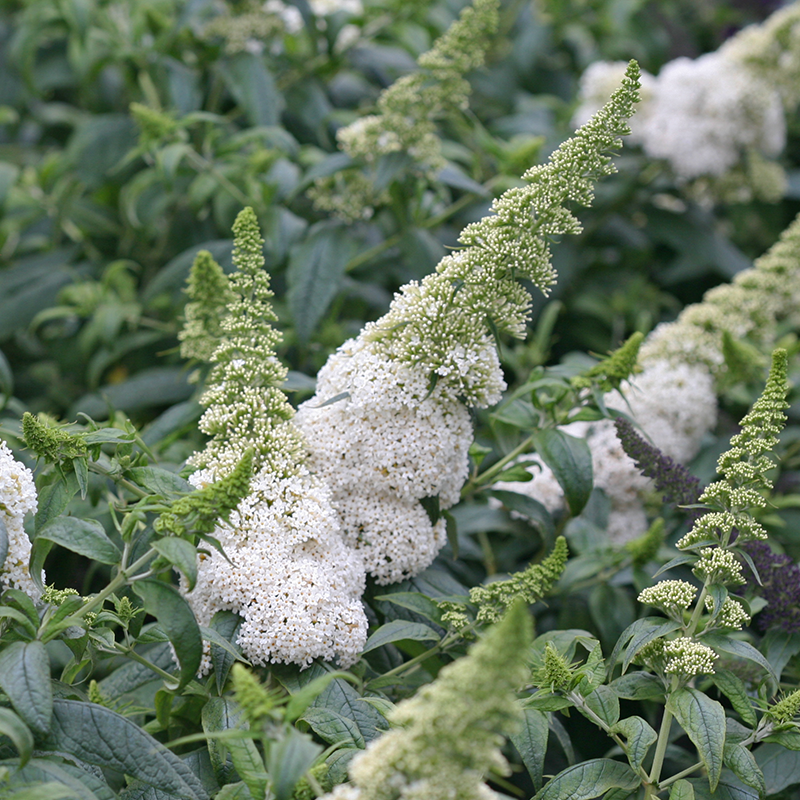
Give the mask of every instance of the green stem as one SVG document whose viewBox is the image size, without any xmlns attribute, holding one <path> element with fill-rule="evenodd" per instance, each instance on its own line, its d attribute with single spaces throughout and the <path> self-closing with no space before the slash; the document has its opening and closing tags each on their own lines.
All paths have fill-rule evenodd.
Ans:
<svg viewBox="0 0 800 800">
<path fill-rule="evenodd" d="M 668 745 L 673 716 L 669 709 L 665 707 L 658 738 L 652 767 L 648 783 L 654 786 L 658 784 L 660 777 L 666 751 Z"/>
<path fill-rule="evenodd" d="M 479 475 L 470 479 L 463 487 L 461 493 L 462 499 L 469 495 L 477 488 L 493 479 L 496 475 L 500 474 L 508 463 L 529 450 L 533 443 L 534 439 L 534 434 L 526 439 L 517 447 L 485 471 Z"/>
<path fill-rule="evenodd" d="M 695 632 L 704 607 L 704 603 L 707 593 L 708 579 L 706 580 L 697 601 L 688 625 L 686 629 L 686 637 L 692 637 Z"/>
<path fill-rule="evenodd" d="M 158 667 L 137 653 L 131 648 L 123 648 L 124 654 L 143 665 L 147 667 L 163 679 L 168 681 L 174 683 L 176 679 L 175 676 Z"/>
<path fill-rule="evenodd" d="M 659 783 L 659 789 L 662 789 L 681 779 L 703 767 L 703 762 L 699 762 Z"/>
<path fill-rule="evenodd" d="M 438 643 L 426 651 L 414 657 L 408 661 L 386 672 L 379 676 L 381 679 L 403 673 L 410 668 L 415 667 L 429 658 L 443 651 L 450 643 L 454 637 L 449 633 Z"/>
</svg>

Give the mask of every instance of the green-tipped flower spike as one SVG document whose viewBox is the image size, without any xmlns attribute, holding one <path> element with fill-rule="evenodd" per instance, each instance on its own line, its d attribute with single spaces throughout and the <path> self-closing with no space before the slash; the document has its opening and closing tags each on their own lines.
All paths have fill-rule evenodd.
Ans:
<svg viewBox="0 0 800 800">
<path fill-rule="evenodd" d="M 787 725 L 793 721 L 796 716 L 800 713 L 800 690 L 797 690 L 787 695 L 768 709 L 765 714 L 767 718 L 778 725 Z"/>
<path fill-rule="evenodd" d="M 36 455 L 45 459 L 48 463 L 77 458 L 87 454 L 87 446 L 81 437 L 70 433 L 62 428 L 49 424 L 45 415 L 35 416 L 28 412 L 24 412 L 22 419 L 22 428 L 23 438 L 26 444 Z"/>
<path fill-rule="evenodd" d="M 665 526 L 664 519 L 659 516 L 651 525 L 647 532 L 641 536 L 626 543 L 624 548 L 630 555 L 635 566 L 644 566 L 656 557 L 664 541 L 664 530 Z"/>
<path fill-rule="evenodd" d="M 160 515 L 154 523 L 154 529 L 161 534 L 171 534 L 179 537 L 194 534 L 211 534 L 220 520 L 226 521 L 242 499 L 248 495 L 253 467 L 253 453 L 249 449 L 243 456 L 232 472 L 215 482 L 186 495 L 173 503 L 170 510 Z"/>
<path fill-rule="evenodd" d="M 181 342 L 181 357 L 203 363 L 210 362 L 221 338 L 221 320 L 227 311 L 226 306 L 234 300 L 229 281 L 223 270 L 207 250 L 198 252 L 191 269 L 186 291 L 190 299 L 184 310 L 185 323 L 178 337 Z M 196 381 L 199 373 L 195 372 L 192 377 Z"/>
<path fill-rule="evenodd" d="M 263 244 L 256 216 L 252 208 L 245 208 L 237 217 L 234 227 L 234 272 L 228 282 L 233 299 L 227 304 L 227 313 L 220 323 L 222 338 L 211 359 L 213 364 L 200 402 L 207 408 L 200 422 L 200 429 L 212 437 L 203 451 L 194 455 L 190 463 L 194 466 L 210 468 L 218 477 L 232 470 L 247 449 L 253 448 L 257 468 L 268 464 L 274 473 L 285 475 L 293 474 L 302 459 L 302 439 L 295 427 L 285 424 L 295 413 L 280 388 L 288 372 L 275 355 L 274 349 L 281 337 L 270 324 L 275 318 L 270 299 L 269 277 L 264 269 Z"/>
<path fill-rule="evenodd" d="M 543 665 L 537 678 L 537 683 L 543 687 L 549 687 L 551 691 L 561 690 L 566 691 L 572 688 L 573 676 L 572 668 L 567 660 L 552 643 L 548 642 L 545 648 Z"/>
<path fill-rule="evenodd" d="M 509 579 L 470 589 L 470 602 L 478 606 L 477 623 L 493 623 L 499 621 L 511 604 L 520 600 L 529 605 L 543 598 L 558 579 L 565 568 L 568 555 L 568 548 L 566 539 L 560 535 L 556 540 L 552 553 L 539 564 L 533 564 L 524 570 L 513 575 Z"/>
<path fill-rule="evenodd" d="M 354 758 L 349 771 L 354 787 L 339 787 L 325 798 L 332 800 L 355 797 L 359 800 L 398 800 L 411 797 L 429 800 L 478 800 L 492 797 L 483 781 L 489 771 L 508 773 L 508 765 L 500 750 L 502 739 L 500 732 L 511 729 L 521 716 L 521 708 L 514 693 L 527 679 L 526 657 L 532 634 L 532 623 L 524 604 L 518 603 L 512 607 L 506 617 L 470 649 L 468 655 L 443 668 L 434 682 L 424 686 L 413 698 L 400 702 L 388 718 L 396 727 L 372 742 L 365 751 Z"/>
<path fill-rule="evenodd" d="M 595 382 L 604 393 L 619 389 L 621 383 L 629 378 L 636 371 L 638 352 L 644 338 L 642 333 L 636 332 L 620 347 L 590 369 L 582 374 L 573 378 L 571 382 L 576 389 L 588 388 Z"/>
<path fill-rule="evenodd" d="M 712 543 L 727 547 L 734 529 L 738 530 L 737 543 L 766 538 L 766 531 L 752 518 L 752 508 L 765 508 L 766 502 L 763 493 L 773 487 L 766 474 L 774 465 L 768 454 L 776 444 L 786 419 L 784 412 L 788 405 L 787 353 L 782 349 L 776 349 L 772 357 L 772 365 L 765 389 L 750 411 L 741 421 L 741 432 L 731 438 L 731 448 L 719 457 L 717 468 L 724 478 L 711 484 L 700 497 L 700 501 L 712 505 L 712 511 L 699 518 L 691 529 L 676 545 L 682 549 L 694 548 Z"/>
<path fill-rule="evenodd" d="M 241 707 L 247 721 L 254 727 L 260 724 L 262 720 L 275 715 L 277 707 L 281 699 L 281 693 L 267 690 L 252 673 L 242 663 L 235 663 L 231 670 L 231 677 L 235 702 Z"/>
</svg>

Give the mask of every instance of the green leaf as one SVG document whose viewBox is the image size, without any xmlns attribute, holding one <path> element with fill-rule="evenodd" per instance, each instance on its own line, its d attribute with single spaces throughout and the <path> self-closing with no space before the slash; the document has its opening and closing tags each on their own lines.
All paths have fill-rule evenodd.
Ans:
<svg viewBox="0 0 800 800">
<path fill-rule="evenodd" d="M 778 678 L 770 663 L 755 647 L 744 641 L 722 634 L 712 633 L 701 637 L 701 641 L 715 650 L 750 661 L 757 664 L 768 673 L 776 687 L 778 684 Z"/>
<path fill-rule="evenodd" d="M 77 479 L 73 472 L 69 472 L 64 479 L 59 478 L 54 482 L 40 488 L 38 494 L 38 505 L 35 517 L 35 531 L 37 532 L 51 520 L 63 513 L 72 497 L 79 491 Z M 32 575 L 35 570 L 31 569 Z"/>
<path fill-rule="evenodd" d="M 32 800 L 43 800 L 51 795 L 44 794 L 38 795 L 43 783 L 49 786 L 58 786 L 68 794 L 54 795 L 52 797 L 73 797 L 79 800 L 116 800 L 117 796 L 103 779 L 87 769 L 65 762 L 58 763 L 41 758 L 32 760 L 25 768 L 15 773 L 10 783 L 10 789 L 20 785 L 34 786 Z M 19 795 L 16 793 L 11 796 L 12 800 L 18 800 Z"/>
<path fill-rule="evenodd" d="M 37 532 L 36 538 L 52 542 L 86 557 L 104 564 L 118 564 L 121 558 L 121 553 L 114 543 L 109 539 L 102 525 L 95 520 L 84 519 L 60 516 L 50 522 Z"/>
<path fill-rule="evenodd" d="M 307 341 L 339 290 L 347 262 L 351 259 L 355 251 L 355 241 L 348 226 L 338 222 L 325 221 L 312 226 L 303 241 L 291 249 L 287 273 L 288 292 L 287 299 L 296 327 L 297 334 L 301 341 Z"/>
<path fill-rule="evenodd" d="M 240 52 L 223 62 L 221 72 L 228 89 L 245 112 L 251 124 L 255 126 L 274 126 L 279 124 L 284 104 L 283 98 L 276 86 L 273 76 L 267 68 L 263 56 L 245 52 Z"/>
<path fill-rule="evenodd" d="M 306 734 L 291 726 L 281 739 L 270 746 L 267 758 L 267 770 L 271 780 L 271 788 L 277 800 L 290 800 L 297 783 L 313 765 L 316 759 L 324 748 L 315 742 Z"/>
<path fill-rule="evenodd" d="M 752 702 L 748 696 L 746 687 L 742 680 L 731 671 L 722 669 L 715 669 L 715 673 L 710 677 L 717 687 L 730 701 L 734 709 L 746 724 L 752 728 L 756 727 L 758 720 Z"/>
<path fill-rule="evenodd" d="M 632 716 L 619 721 L 612 727 L 612 731 L 625 737 L 627 744 L 627 754 L 633 768 L 638 769 L 642 764 L 650 747 L 656 742 L 658 736 L 655 730 L 642 718 L 638 716 Z"/>
<path fill-rule="evenodd" d="M 109 709 L 87 702 L 58 699 L 53 703 L 53 721 L 50 734 L 42 745 L 44 749 L 70 754 L 79 760 L 98 767 L 113 769 L 145 784 L 175 800 L 208 800 L 208 795 L 199 780 L 183 761 L 132 721 Z"/>
<path fill-rule="evenodd" d="M 34 743 L 33 736 L 29 728 L 18 715 L 11 710 L 6 708 L 0 707 L 0 735 L 5 735 L 10 739 L 19 754 L 19 766 L 23 766 L 28 762 L 32 755 Z"/>
<path fill-rule="evenodd" d="M 181 538 L 168 537 L 153 542 L 152 546 L 177 569 L 187 578 L 189 592 L 193 589 L 196 583 L 198 570 L 196 548 L 189 542 Z"/>
<path fill-rule="evenodd" d="M 694 800 L 695 797 L 693 785 L 684 779 L 679 779 L 674 783 L 670 789 L 669 800 Z"/>
<path fill-rule="evenodd" d="M 177 474 L 158 467 L 135 467 L 127 470 L 125 474 L 130 479 L 149 492 L 160 495 L 166 498 L 193 492 L 196 488 L 187 481 Z"/>
<path fill-rule="evenodd" d="M 440 624 L 442 613 L 437 604 L 430 597 L 418 592 L 395 592 L 395 593 L 377 596 L 373 599 L 377 601 L 387 602 L 412 611 L 428 619 L 436 624 Z"/>
<path fill-rule="evenodd" d="M 0 349 L 0 394 L 5 395 L 8 399 L 13 393 L 14 386 L 13 373 L 11 367 L 4 353 Z"/>
<path fill-rule="evenodd" d="M 753 754 L 757 763 L 761 770 L 764 778 L 767 795 L 777 794 L 790 786 L 800 783 L 800 751 L 787 750 L 781 745 L 773 743 L 768 743 L 762 745 L 755 750 Z"/>
<path fill-rule="evenodd" d="M 667 699 L 667 708 L 673 715 L 694 744 L 708 772 L 710 791 L 714 791 L 719 781 L 723 761 L 726 727 L 724 707 L 696 689 L 684 688 L 670 694 Z"/>
<path fill-rule="evenodd" d="M 237 658 L 226 649 L 211 642 L 211 659 L 214 669 L 217 688 L 221 694 L 224 689 L 228 675 Z M 224 610 L 217 612 L 211 620 L 210 627 L 218 633 L 229 642 L 234 642 L 243 619 L 233 611 Z"/>
<path fill-rule="evenodd" d="M 665 621 L 659 617 L 647 617 L 634 622 L 622 633 L 609 662 L 611 666 L 615 664 L 617 649 L 622 642 L 629 638 L 629 642 L 625 651 L 622 668 L 623 674 L 638 652 L 651 641 L 674 631 L 681 627 L 680 623 L 673 621 Z"/>
<path fill-rule="evenodd" d="M 519 753 L 537 791 L 542 787 L 544 763 L 549 733 L 549 726 L 547 714 L 533 708 L 525 708 L 524 712 L 522 728 L 517 732 L 510 734 L 509 738 Z"/>
<path fill-rule="evenodd" d="M 693 778 L 689 780 L 693 788 L 695 800 L 759 800 L 759 795 L 752 789 L 739 783 L 734 784 L 721 780 L 714 792 L 710 792 L 707 782 L 703 779 Z"/>
<path fill-rule="evenodd" d="M 253 795 L 248 788 L 244 781 L 223 786 L 219 793 L 215 795 L 215 800 L 253 800 Z"/>
<path fill-rule="evenodd" d="M 520 513 L 538 527 L 544 536 L 551 539 L 555 536 L 555 526 L 551 515 L 543 504 L 533 498 L 514 492 L 502 490 L 493 490 L 489 493 L 510 510 Z"/>
<path fill-rule="evenodd" d="M 142 580 L 132 584 L 133 591 L 142 598 L 146 611 L 158 620 L 173 646 L 180 665 L 180 674 L 179 689 L 195 677 L 201 663 L 203 647 L 201 634 L 196 620 L 187 602 L 173 586 L 156 580 Z"/>
<path fill-rule="evenodd" d="M 724 764 L 744 783 L 757 790 L 760 796 L 765 795 L 766 787 L 763 774 L 752 753 L 743 744 L 730 742 L 725 745 L 723 753 Z"/>
<path fill-rule="evenodd" d="M 603 721 L 606 725 L 611 726 L 618 721 L 620 713 L 620 708 L 618 696 L 613 691 L 610 687 L 602 685 L 583 698 L 587 707 Z"/>
<path fill-rule="evenodd" d="M 791 731 L 779 731 L 764 739 L 765 742 L 773 742 L 779 744 L 783 747 L 790 750 L 800 751 L 800 731 L 795 730 Z"/>
<path fill-rule="evenodd" d="M 402 640 L 423 641 L 439 641 L 440 635 L 423 623 L 410 622 L 405 620 L 393 620 L 378 628 L 368 639 L 362 651 L 365 654 L 387 644 Z"/>
<path fill-rule="evenodd" d="M 664 684 L 655 676 L 642 670 L 621 676 L 610 683 L 609 687 L 622 699 L 636 700 L 653 699 L 663 697 L 665 693 Z"/>
<path fill-rule="evenodd" d="M 241 724 L 242 716 L 241 708 L 228 698 L 222 697 L 211 697 L 203 707 L 201 714 L 201 720 L 203 731 L 207 734 L 245 727 Z M 227 747 L 228 742 L 209 735 L 207 739 L 207 745 L 211 764 L 218 782 L 222 785 L 230 781 L 233 775 L 233 762 L 229 755 Z M 237 741 L 234 746 L 238 746 L 242 743 Z M 263 769 L 260 764 L 258 769 Z"/>
<path fill-rule="evenodd" d="M 566 501 L 572 515 L 577 516 L 586 504 L 593 489 L 593 473 L 591 452 L 585 440 L 567 434 L 557 429 L 536 430 L 533 435 L 533 442 L 536 451 L 551 470 L 564 491 Z"/>
<path fill-rule="evenodd" d="M 609 759 L 592 759 L 568 768 L 555 776 L 546 786 L 535 795 L 535 800 L 587 800 L 598 797 L 614 787 L 632 791 L 640 785 L 641 779 L 628 765 Z"/>
<path fill-rule="evenodd" d="M 328 686 L 335 679 L 349 680 L 356 683 L 356 678 L 348 673 L 342 672 L 329 672 L 320 675 L 297 691 L 292 693 L 291 697 L 285 708 L 284 718 L 289 722 L 294 722 L 302 715 L 311 704 Z"/>
<path fill-rule="evenodd" d="M 9 698 L 14 709 L 30 728 L 40 734 L 46 734 L 50 727 L 53 710 L 53 699 L 50 678 L 50 663 L 44 644 L 40 641 L 36 640 L 31 642 L 15 642 L 7 646 L 0 654 L 0 686 Z"/>
<path fill-rule="evenodd" d="M 788 633 L 773 627 L 764 637 L 761 643 L 761 649 L 764 653 L 768 662 L 772 665 L 775 674 L 779 679 L 784 668 L 791 658 L 800 652 L 800 633 Z"/>
</svg>

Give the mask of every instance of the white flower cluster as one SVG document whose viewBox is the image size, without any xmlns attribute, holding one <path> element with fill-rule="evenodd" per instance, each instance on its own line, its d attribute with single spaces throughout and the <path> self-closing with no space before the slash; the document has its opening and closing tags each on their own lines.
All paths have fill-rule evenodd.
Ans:
<svg viewBox="0 0 800 800">
<path fill-rule="evenodd" d="M 785 104 L 790 110 L 800 98 L 795 85 L 800 61 L 800 15 L 796 6 L 792 12 L 776 12 L 774 21 L 745 29 L 719 49 L 695 59 L 680 57 L 666 64 L 657 76 L 642 74 L 642 102 L 632 124 L 632 140 L 640 144 L 649 157 L 666 160 L 680 182 L 694 182 L 695 194 L 702 198 L 747 199 L 752 196 L 777 201 L 785 190 L 785 175 L 775 159 L 786 146 Z M 610 95 L 625 66 L 622 62 L 596 62 L 585 71 L 580 83 L 580 104 L 573 117 L 574 124 L 583 124 Z"/>
<path fill-rule="evenodd" d="M 459 492 L 468 472 L 468 449 L 472 440 L 472 427 L 468 409 L 445 390 L 445 382 L 430 391 L 430 380 L 425 372 L 384 356 L 379 347 L 360 338 L 344 344 L 319 372 L 316 396 L 299 407 L 295 423 L 305 435 L 310 447 L 309 466 L 330 486 L 346 542 L 363 556 L 367 571 L 374 575 L 379 583 L 392 583 L 421 571 L 431 563 L 446 540 L 444 519 L 433 525 L 419 500 L 438 496 L 440 509 L 449 509 L 459 498 Z"/>
<path fill-rule="evenodd" d="M 720 547 L 708 547 L 700 551 L 700 559 L 693 569 L 694 574 L 713 583 L 734 584 L 742 584 L 746 582 L 743 576 L 741 565 L 732 552 Z"/>
<path fill-rule="evenodd" d="M 671 616 L 679 616 L 679 612 L 685 611 L 694 600 L 697 594 L 697 588 L 688 582 L 680 580 L 666 580 L 645 589 L 638 595 L 638 601 L 647 605 L 653 606 L 661 609 Z"/>
<path fill-rule="evenodd" d="M 343 667 L 357 662 L 366 637 L 367 625 L 360 599 L 366 579 L 360 558 L 343 544 L 329 492 L 322 482 L 303 469 L 292 477 L 279 477 L 266 468 L 252 479 L 250 494 L 230 517 L 230 525 L 219 525 L 215 532 L 230 562 L 215 550 L 200 557 L 197 585 L 187 596 L 201 624 L 207 625 L 218 610 L 233 610 L 243 618 L 237 641 L 249 659 L 258 665 L 279 662 L 307 665 L 315 658 L 331 661 L 337 658 Z M 189 480 L 198 487 L 214 478 L 206 470 L 194 473 Z"/>
<path fill-rule="evenodd" d="M 26 514 L 36 512 L 38 501 L 33 476 L 30 470 L 14 458 L 6 443 L 0 440 L 0 522 L 4 523 L 8 545 L 8 552 L 0 570 L 0 582 L 4 587 L 19 589 L 35 599 L 39 598 L 40 594 L 33 581 L 29 572 L 28 565 L 31 549 L 31 543 L 24 529 L 23 525 Z"/>
<path fill-rule="evenodd" d="M 663 656 L 667 659 L 664 668 L 665 673 L 679 675 L 685 678 L 689 678 L 701 674 L 714 674 L 714 662 L 717 657 L 716 653 L 709 647 L 686 637 L 681 637 L 663 643 Z"/>
<path fill-rule="evenodd" d="M 723 603 L 717 619 L 717 626 L 739 630 L 745 625 L 749 623 L 751 618 L 739 601 L 728 596 Z M 710 595 L 705 597 L 705 607 L 709 612 L 713 612 L 714 608 L 714 600 Z"/>
</svg>

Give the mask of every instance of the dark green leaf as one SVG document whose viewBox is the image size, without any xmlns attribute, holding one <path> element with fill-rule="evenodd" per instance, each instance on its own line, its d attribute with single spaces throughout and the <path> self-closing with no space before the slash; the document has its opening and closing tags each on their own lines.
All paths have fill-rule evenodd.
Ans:
<svg viewBox="0 0 800 800">
<path fill-rule="evenodd" d="M 467 175 L 458 167 L 454 163 L 450 163 L 440 171 L 437 176 L 437 180 L 445 185 L 467 192 L 483 196 L 487 195 L 487 190 L 479 183 L 475 181 Z"/>
<path fill-rule="evenodd" d="M 50 734 L 42 746 L 46 749 L 69 754 L 86 763 L 116 770 L 142 782 L 176 800 L 208 800 L 208 795 L 199 780 L 180 759 L 135 723 L 111 710 L 91 703 L 68 700 L 55 700 L 53 706 L 53 722 Z"/>
<path fill-rule="evenodd" d="M 717 687 L 730 701 L 733 707 L 748 726 L 754 728 L 758 721 L 752 702 L 748 696 L 746 687 L 742 680 L 729 670 L 716 669 L 711 679 Z"/>
<path fill-rule="evenodd" d="M 35 531 L 37 532 L 51 520 L 63 513 L 72 497 L 76 494 L 79 488 L 74 472 L 68 472 L 65 479 L 59 479 L 39 489 L 37 511 L 35 517 Z"/>
<path fill-rule="evenodd" d="M 764 739 L 765 742 L 774 742 L 789 750 L 800 751 L 800 731 L 779 731 Z"/>
<path fill-rule="evenodd" d="M 28 727 L 18 715 L 11 710 L 6 708 L 0 707 L 0 735 L 5 735 L 10 739 L 17 751 L 20 759 L 19 765 L 24 766 L 32 756 L 34 742 L 32 734 Z"/>
<path fill-rule="evenodd" d="M 442 613 L 437 604 L 430 597 L 418 592 L 394 592 L 396 593 L 382 595 L 374 597 L 376 601 L 388 602 L 401 607 L 412 611 L 428 619 L 436 624 L 440 624 Z"/>
<path fill-rule="evenodd" d="M 774 682 L 777 687 L 778 679 L 771 665 L 767 660 L 755 647 L 744 641 L 722 634 L 712 633 L 702 637 L 702 642 L 715 650 L 753 662 L 763 668 Z"/>
<path fill-rule="evenodd" d="M 537 791 L 542 787 L 544 762 L 549 733 L 548 718 L 546 714 L 533 708 L 524 708 L 523 726 L 520 731 L 510 734 L 509 738 L 519 753 Z"/>
<path fill-rule="evenodd" d="M 284 716 L 287 721 L 293 722 L 299 718 L 314 701 L 328 686 L 335 679 L 349 680 L 355 682 L 355 678 L 348 673 L 340 672 L 329 672 L 320 675 L 293 693 L 286 707 Z"/>
<path fill-rule="evenodd" d="M 674 631 L 681 627 L 679 622 L 671 621 L 666 621 L 658 617 L 647 617 L 634 622 L 623 632 L 615 648 L 615 653 L 620 643 L 629 638 L 629 642 L 625 651 L 622 668 L 623 674 L 641 648 L 651 641 Z M 609 663 L 613 666 L 615 662 L 615 656 L 613 652 Z"/>
<path fill-rule="evenodd" d="M 542 503 L 526 495 L 504 490 L 492 490 L 491 495 L 501 502 L 507 509 L 520 513 L 538 527 L 543 535 L 549 539 L 555 536 L 555 526 L 551 515 Z"/>
<path fill-rule="evenodd" d="M 273 76 L 267 68 L 263 56 L 241 51 L 223 63 L 222 74 L 228 89 L 245 112 L 251 124 L 255 126 L 273 126 L 279 123 L 284 104 L 283 98 L 276 86 Z"/>
<path fill-rule="evenodd" d="M 669 800 L 694 800 L 695 797 L 693 785 L 684 779 L 679 779 L 670 788 Z"/>
<path fill-rule="evenodd" d="M 711 793 L 706 780 L 699 778 L 693 778 L 688 781 L 693 787 L 695 800 L 759 800 L 759 796 L 756 791 L 739 783 L 735 784 L 726 782 L 724 779 L 720 781 L 715 791 Z"/>
<path fill-rule="evenodd" d="M 772 665 L 775 674 L 779 679 L 784 668 L 791 658 L 800 652 L 800 633 L 789 633 L 773 627 L 764 637 L 761 644 L 761 649 L 764 653 L 768 662 Z"/>
<path fill-rule="evenodd" d="M 222 694 L 230 669 L 237 659 L 230 652 L 211 642 L 211 659 L 215 674 L 215 679 L 218 691 Z M 210 626 L 229 642 L 234 642 L 243 619 L 233 611 L 224 610 L 216 613 L 211 621 Z"/>
<path fill-rule="evenodd" d="M 187 578 L 189 592 L 194 588 L 197 577 L 197 553 L 195 547 L 189 542 L 183 539 L 168 537 L 152 542 L 153 547 Z"/>
<path fill-rule="evenodd" d="M 697 561 L 697 556 L 688 553 L 684 553 L 672 559 L 662 566 L 653 576 L 653 578 L 657 577 L 661 574 L 677 566 Z M 691 785 L 684 781 L 687 785 L 691 787 Z"/>
<path fill-rule="evenodd" d="M 713 793 L 719 781 L 722 765 L 726 728 L 724 707 L 696 689 L 684 688 L 670 694 L 667 699 L 667 708 L 673 715 L 694 744 L 708 772 L 709 786 Z"/>
<path fill-rule="evenodd" d="M 201 719 L 203 730 L 206 734 L 246 727 L 242 724 L 242 710 L 231 699 L 224 697 L 211 697 L 202 708 Z M 216 777 L 220 784 L 224 784 L 230 781 L 233 775 L 233 762 L 227 749 L 227 742 L 210 735 L 207 740 L 207 746 L 212 767 Z M 243 740 L 235 742 L 235 747 L 240 745 Z"/>
<path fill-rule="evenodd" d="M 422 641 L 438 641 L 441 636 L 425 624 L 412 622 L 404 620 L 393 620 L 378 628 L 368 639 L 362 651 L 365 654 L 377 648 L 387 644 L 403 640 Z"/>
<path fill-rule="evenodd" d="M 31 642 L 14 642 L 0 652 L 0 686 L 9 698 L 15 710 L 30 728 L 40 734 L 46 734 L 49 729 L 53 711 L 53 699 L 50 681 L 50 663 L 44 644 L 40 641 L 36 640 Z"/>
<path fill-rule="evenodd" d="M 536 794 L 535 800 L 587 800 L 600 796 L 610 789 L 618 787 L 632 791 L 640 785 L 640 778 L 628 765 L 609 759 L 592 759 L 568 768 L 557 775 Z"/>
<path fill-rule="evenodd" d="M 744 783 L 757 790 L 760 796 L 764 795 L 766 788 L 763 774 L 750 750 L 741 744 L 727 742 L 723 754 L 724 764 Z"/>
<path fill-rule="evenodd" d="M 787 750 L 781 745 L 773 743 L 768 743 L 762 745 L 755 750 L 753 754 L 758 765 L 761 769 L 764 777 L 767 795 L 774 795 L 790 786 L 800 783 L 800 751 Z"/>
<path fill-rule="evenodd" d="M 185 494 L 194 491 L 195 487 L 176 473 L 157 467 L 135 467 L 126 471 L 126 476 L 149 492 L 168 498 L 175 495 Z"/>
<path fill-rule="evenodd" d="M 609 686 L 600 685 L 584 698 L 587 707 L 608 726 L 612 726 L 618 721 L 620 713 L 620 707 L 618 697 Z"/>
<path fill-rule="evenodd" d="M 323 750 L 322 746 L 316 743 L 307 735 L 300 732 L 295 727 L 290 727 L 285 735 L 278 741 L 271 745 L 267 759 L 267 769 L 271 779 L 271 788 L 277 800 L 290 800 L 297 783 L 313 765 L 317 757 Z"/>
<path fill-rule="evenodd" d="M 591 452 L 585 440 L 574 437 L 556 429 L 545 429 L 533 432 L 533 440 L 536 451 L 550 468 L 564 491 L 567 504 L 573 516 L 577 516 L 586 504 L 593 488 L 593 476 Z"/>
<path fill-rule="evenodd" d="M 180 676 L 179 687 L 185 686 L 197 673 L 202 657 L 203 645 L 199 627 L 188 603 L 176 589 L 170 585 L 156 580 L 142 580 L 134 583 L 132 589 L 142 598 L 145 610 L 157 619 L 169 638 L 173 646 L 180 665 Z"/>
<path fill-rule="evenodd" d="M 83 519 L 61 516 L 54 519 L 38 531 L 36 538 L 52 542 L 72 551 L 104 564 L 117 564 L 121 558 L 121 554 L 117 547 L 108 537 L 102 525 L 94 520 Z"/>
<path fill-rule="evenodd" d="M 614 680 L 609 686 L 620 698 L 634 700 L 652 699 L 663 697 L 665 690 L 663 684 L 656 676 L 643 671 L 639 671 L 626 674 Z"/>
<path fill-rule="evenodd" d="M 654 729 L 642 718 L 638 716 L 633 716 L 621 720 L 613 726 L 612 731 L 625 737 L 628 747 L 627 752 L 633 768 L 638 769 L 642 764 L 651 745 L 656 742 L 658 736 Z"/>
<path fill-rule="evenodd" d="M 62 796 L 74 797 L 80 800 L 116 800 L 117 796 L 103 779 L 87 769 L 65 762 L 58 763 L 40 758 L 32 760 L 27 767 L 15 773 L 9 785 L 10 788 L 22 785 L 36 786 L 45 781 L 51 782 L 50 785 L 58 784 L 70 794 Z M 47 795 L 38 796 L 38 789 L 33 789 L 36 800 L 43 800 Z M 17 800 L 18 796 L 15 792 L 12 796 L 13 800 Z"/>
<path fill-rule="evenodd" d="M 288 289 L 287 298 L 296 327 L 297 334 L 302 341 L 308 340 L 339 289 L 346 265 L 355 252 L 355 241 L 348 227 L 341 223 L 325 221 L 312 226 L 303 241 L 291 250 L 287 274 Z"/>
<path fill-rule="evenodd" d="M 0 394 L 10 397 L 13 393 L 14 383 L 11 367 L 4 353 L 0 349 Z"/>
</svg>

